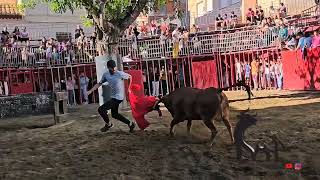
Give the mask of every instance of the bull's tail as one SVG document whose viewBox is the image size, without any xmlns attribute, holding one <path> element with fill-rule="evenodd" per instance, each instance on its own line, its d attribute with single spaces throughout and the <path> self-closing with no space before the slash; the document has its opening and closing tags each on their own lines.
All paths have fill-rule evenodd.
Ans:
<svg viewBox="0 0 320 180">
<path fill-rule="evenodd" d="M 252 95 L 253 97 L 253 94 L 250 89 L 250 87 L 244 82 L 246 81 L 238 81 L 237 83 L 228 87 L 222 88 L 220 88 L 219 87 L 218 92 L 222 93 L 221 92 L 229 89 L 233 87 L 244 87 L 246 90 L 248 94 L 248 100 L 252 99 L 251 98 Z"/>
</svg>

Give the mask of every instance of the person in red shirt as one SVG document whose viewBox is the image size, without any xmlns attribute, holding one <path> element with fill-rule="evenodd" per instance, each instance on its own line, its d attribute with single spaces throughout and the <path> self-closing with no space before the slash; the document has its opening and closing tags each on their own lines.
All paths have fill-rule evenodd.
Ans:
<svg viewBox="0 0 320 180">
<path fill-rule="evenodd" d="M 146 35 L 148 30 L 147 26 L 146 26 L 144 21 L 143 21 L 141 26 L 140 29 L 141 27 L 141 32 L 145 35 Z"/>
</svg>

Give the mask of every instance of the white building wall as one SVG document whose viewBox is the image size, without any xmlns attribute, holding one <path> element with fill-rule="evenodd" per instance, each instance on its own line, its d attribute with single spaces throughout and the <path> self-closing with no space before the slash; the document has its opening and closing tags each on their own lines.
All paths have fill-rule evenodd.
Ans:
<svg viewBox="0 0 320 180">
<path fill-rule="evenodd" d="M 13 31 L 13 27 L 17 26 L 21 29 L 22 27 L 26 27 L 28 32 L 31 39 L 39 39 L 43 37 L 49 38 L 51 37 L 56 38 L 56 32 L 70 32 L 74 39 L 74 31 L 77 25 L 81 25 L 81 21 L 80 16 L 82 15 L 86 15 L 86 12 L 83 10 L 78 10 L 73 13 L 69 12 L 71 11 L 61 14 L 55 13 L 51 11 L 47 4 L 37 5 L 34 9 L 26 9 L 24 13 L 23 19 L 19 20 L 9 19 L 0 19 L 0 28 L 2 29 L 6 26 L 8 27 L 9 31 Z M 93 32 L 93 27 L 91 28 L 83 28 L 87 36 Z"/>
</svg>

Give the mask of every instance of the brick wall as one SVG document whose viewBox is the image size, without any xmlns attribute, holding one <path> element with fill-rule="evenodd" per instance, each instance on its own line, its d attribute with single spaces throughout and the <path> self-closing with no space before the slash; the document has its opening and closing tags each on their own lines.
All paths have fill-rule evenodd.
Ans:
<svg viewBox="0 0 320 180">
<path fill-rule="evenodd" d="M 53 113 L 53 98 L 52 93 L 39 93 L 35 94 L 25 94 L 13 96 L 4 97 L 0 97 L 0 119 L 17 117 L 25 115 L 37 115 Z"/>
</svg>

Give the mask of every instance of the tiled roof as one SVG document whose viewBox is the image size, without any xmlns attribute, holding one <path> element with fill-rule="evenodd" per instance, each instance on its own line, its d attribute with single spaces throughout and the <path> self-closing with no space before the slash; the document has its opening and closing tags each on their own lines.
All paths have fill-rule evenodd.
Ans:
<svg viewBox="0 0 320 180">
<path fill-rule="evenodd" d="M 21 19 L 22 17 L 21 13 L 19 13 L 18 9 L 16 4 L 0 4 L 0 19 Z"/>
</svg>

